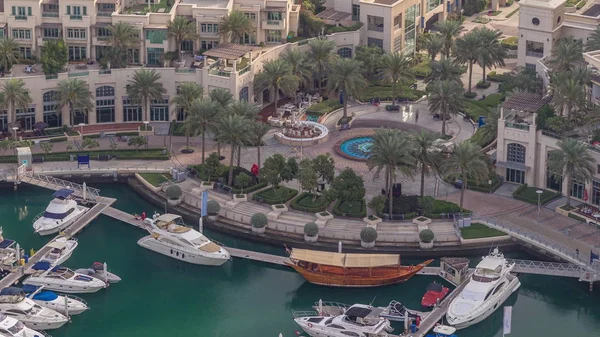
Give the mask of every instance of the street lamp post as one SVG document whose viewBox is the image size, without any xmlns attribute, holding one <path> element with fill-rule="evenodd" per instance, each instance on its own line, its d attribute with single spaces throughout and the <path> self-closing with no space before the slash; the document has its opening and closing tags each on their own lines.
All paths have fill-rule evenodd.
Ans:
<svg viewBox="0 0 600 337">
<path fill-rule="evenodd" d="M 80 133 L 83 138 L 83 126 L 85 126 L 85 123 L 79 123 L 78 126 L 80 126 Z"/>
<path fill-rule="evenodd" d="M 14 126 L 15 127 L 12 127 L 13 132 L 14 130 L 14 140 L 17 141 L 17 131 L 19 128 L 20 127 Z"/>
<path fill-rule="evenodd" d="M 541 194 L 544 192 L 541 190 L 536 190 L 536 192 L 538 196 L 538 200 L 537 215 L 537 221 L 539 222 L 540 211 L 541 207 Z"/>
<path fill-rule="evenodd" d="M 148 149 L 148 133 L 147 135 L 149 121 L 143 121 L 143 122 L 145 126 L 145 135 L 146 141 L 145 148 Z"/>
</svg>

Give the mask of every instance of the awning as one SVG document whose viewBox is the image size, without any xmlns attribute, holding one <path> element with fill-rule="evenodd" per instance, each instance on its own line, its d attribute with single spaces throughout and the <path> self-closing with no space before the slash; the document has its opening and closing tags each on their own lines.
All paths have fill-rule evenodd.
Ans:
<svg viewBox="0 0 600 337">
<path fill-rule="evenodd" d="M 288 7 L 265 7 L 265 10 L 263 11 L 270 12 L 285 12 L 287 8 Z"/>
<path fill-rule="evenodd" d="M 238 59 L 242 57 L 249 52 L 250 52 L 256 48 L 251 46 L 229 43 L 222 43 L 215 47 L 208 50 L 203 53 L 204 56 L 234 60 Z"/>
<path fill-rule="evenodd" d="M 62 24 L 58 23 L 43 23 L 39 25 L 36 27 L 43 28 L 55 28 L 62 29 Z"/>
<path fill-rule="evenodd" d="M 510 162 L 498 161 L 496 164 L 497 167 L 502 167 L 510 169 L 520 170 L 522 171 L 526 171 L 530 169 L 531 168 L 522 163 L 514 162 Z"/>
<path fill-rule="evenodd" d="M 396 254 L 347 254 L 331 252 L 318 251 L 299 249 L 293 249 L 289 259 L 325 265 L 352 268 L 366 268 L 386 266 L 394 266 L 400 264 L 400 256 Z"/>
<path fill-rule="evenodd" d="M 105 27 L 111 26 L 112 25 L 111 23 L 103 22 L 98 22 L 94 25 L 93 26 L 94 28 Z"/>
<path fill-rule="evenodd" d="M 47 245 L 51 248 L 55 248 L 61 250 L 65 248 L 66 246 L 66 242 L 61 242 L 55 241 L 50 243 Z"/>
<path fill-rule="evenodd" d="M 74 191 L 70 189 L 60 189 L 53 194 L 53 198 L 59 198 L 64 199 L 68 197 L 72 194 L 74 193 Z"/>
</svg>

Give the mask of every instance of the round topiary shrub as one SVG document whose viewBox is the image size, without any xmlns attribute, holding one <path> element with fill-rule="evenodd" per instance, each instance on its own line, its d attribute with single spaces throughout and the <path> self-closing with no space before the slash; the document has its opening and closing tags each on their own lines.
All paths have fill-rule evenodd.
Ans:
<svg viewBox="0 0 600 337">
<path fill-rule="evenodd" d="M 428 243 L 432 242 L 434 240 L 435 236 L 432 230 L 428 229 L 425 229 L 419 233 L 419 238 L 421 242 Z"/>
<path fill-rule="evenodd" d="M 167 187 L 166 192 L 168 198 L 172 200 L 180 199 L 183 194 L 182 188 L 177 185 L 171 185 Z"/>
<path fill-rule="evenodd" d="M 360 237 L 363 242 L 370 243 L 375 242 L 375 239 L 376 241 L 378 235 L 376 230 L 374 228 L 370 227 L 366 227 L 362 229 L 360 233 Z"/>
<path fill-rule="evenodd" d="M 313 222 L 308 222 L 310 223 L 306 223 L 304 227 L 304 234 L 311 237 L 318 235 L 319 231 L 318 225 L 317 224 Z"/>
<path fill-rule="evenodd" d="M 268 221 L 268 219 L 266 215 L 262 213 L 255 213 L 251 218 L 251 223 L 254 228 L 263 228 L 267 225 Z"/>
<path fill-rule="evenodd" d="M 221 208 L 220 204 L 217 201 L 213 200 L 208 200 L 207 205 L 207 213 L 210 215 L 217 215 L 219 212 Z"/>
</svg>

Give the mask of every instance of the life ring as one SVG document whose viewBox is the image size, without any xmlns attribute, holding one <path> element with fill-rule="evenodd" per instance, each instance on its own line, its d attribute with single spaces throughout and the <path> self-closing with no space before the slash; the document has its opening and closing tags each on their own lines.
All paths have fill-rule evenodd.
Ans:
<svg viewBox="0 0 600 337">
<path fill-rule="evenodd" d="M 313 327 L 312 323 L 308 323 L 308 327 L 311 328 Z"/>
</svg>

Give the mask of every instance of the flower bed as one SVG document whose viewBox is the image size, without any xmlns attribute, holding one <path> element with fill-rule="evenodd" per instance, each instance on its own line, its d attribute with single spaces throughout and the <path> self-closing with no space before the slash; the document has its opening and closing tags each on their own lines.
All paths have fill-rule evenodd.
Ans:
<svg viewBox="0 0 600 337">
<path fill-rule="evenodd" d="M 513 192 L 513 196 L 515 199 L 523 201 L 536 205 L 538 204 L 538 197 L 537 190 L 541 190 L 542 192 L 540 196 L 539 195 L 540 203 L 543 205 L 553 200 L 558 198 L 562 195 L 561 192 L 557 192 L 538 188 L 534 187 L 530 187 L 526 184 L 521 186 Z"/>
<path fill-rule="evenodd" d="M 326 210 L 329 203 L 324 196 L 318 196 L 313 202 L 313 196 L 308 192 L 304 192 L 299 195 L 291 202 L 290 207 L 293 209 L 306 212 L 314 213 L 321 212 Z"/>
<path fill-rule="evenodd" d="M 253 195 L 253 199 L 257 201 L 266 203 L 270 205 L 279 204 L 284 203 L 295 197 L 298 193 L 298 191 L 294 189 L 288 188 L 283 186 L 279 186 L 276 188 L 272 188 L 261 191 Z"/>
<path fill-rule="evenodd" d="M 366 215 L 366 204 L 365 200 L 349 202 L 351 201 L 343 201 L 339 200 L 334 204 L 333 211 L 334 215 L 341 216 L 360 218 L 364 218 Z"/>
</svg>

